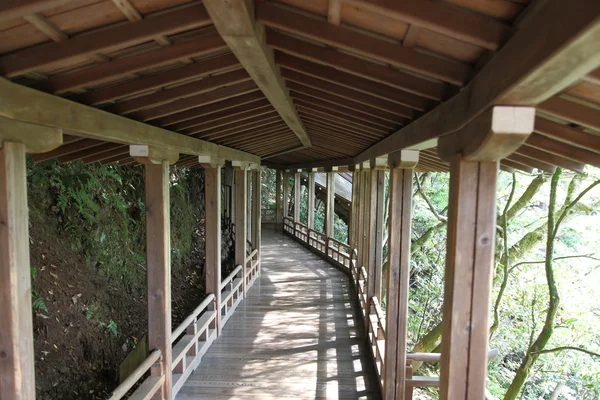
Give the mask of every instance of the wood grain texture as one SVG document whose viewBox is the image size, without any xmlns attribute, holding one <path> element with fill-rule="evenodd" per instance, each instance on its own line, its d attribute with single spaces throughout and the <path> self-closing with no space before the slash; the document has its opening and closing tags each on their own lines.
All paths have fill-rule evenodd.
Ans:
<svg viewBox="0 0 600 400">
<path fill-rule="evenodd" d="M 152 375 L 161 375 L 163 371 L 172 371 L 171 310 L 171 256 L 170 233 L 170 196 L 169 163 L 165 161 L 155 164 L 149 161 L 145 163 L 145 190 L 146 212 L 147 258 L 148 324 L 148 346 L 150 350 L 159 349 L 162 353 L 162 357 L 159 363 L 161 368 L 152 368 Z M 172 392 L 172 383 L 171 374 L 166 373 L 161 395 L 165 398 L 171 398 Z"/>
<path fill-rule="evenodd" d="M 248 216 L 246 212 L 247 202 L 248 202 L 247 183 L 247 174 L 245 169 L 235 169 L 235 227 L 243 227 L 247 226 L 247 220 Z M 243 266 L 243 275 L 245 278 L 247 267 L 246 261 L 247 251 L 247 233 L 245 229 L 236 229 L 235 252 L 235 264 Z M 247 294 L 246 279 L 243 279 L 243 293 Z"/>
<path fill-rule="evenodd" d="M 315 173 L 311 171 L 308 174 L 308 203 L 307 212 L 308 214 L 307 225 L 309 229 L 314 229 L 315 195 Z M 328 220 L 326 212 L 326 221 Z"/>
<path fill-rule="evenodd" d="M 248 292 L 248 296 L 229 320 L 222 333 L 207 352 L 202 362 L 180 391 L 176 400 L 273 399 L 379 399 L 379 388 L 355 306 L 356 299 L 347 276 L 291 239 L 267 227 L 263 231 L 263 274 Z"/>
<path fill-rule="evenodd" d="M 217 310 L 221 310 L 221 165 L 210 166 L 205 165 L 205 220 L 206 237 L 205 244 L 206 248 L 205 265 L 206 292 L 215 294 L 215 306 Z M 222 327 L 220 322 L 221 314 L 217 312 L 215 321 L 217 328 L 217 334 L 220 335 Z"/>
<path fill-rule="evenodd" d="M 0 399 L 26 400 L 35 398 L 35 387 L 33 331 L 31 300 L 31 277 L 29 257 L 29 247 L 26 164 L 26 148 L 24 144 L 7 142 L 0 149 L 0 324 L 1 328 L 0 339 Z"/>
<path fill-rule="evenodd" d="M 484 398 L 487 369 L 488 335 L 493 269 L 493 252 L 495 240 L 497 162 L 467 162 L 458 155 L 451 161 L 450 183 L 450 199 L 448 217 L 448 236 L 443 315 L 442 351 L 440 366 L 440 398 L 445 400 L 454 399 L 475 399 Z"/>
</svg>

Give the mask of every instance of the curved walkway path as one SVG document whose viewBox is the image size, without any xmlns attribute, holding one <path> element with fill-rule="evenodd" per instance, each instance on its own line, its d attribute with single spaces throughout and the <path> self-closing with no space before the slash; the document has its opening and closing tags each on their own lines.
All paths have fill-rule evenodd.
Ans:
<svg viewBox="0 0 600 400">
<path fill-rule="evenodd" d="M 225 326 L 221 336 L 213 343 L 195 372 L 191 375 L 176 398 L 180 400 L 263 399 L 380 399 L 379 389 L 365 337 L 348 277 L 333 266 L 278 231 L 264 226 L 262 241 L 262 274 Z"/>
</svg>

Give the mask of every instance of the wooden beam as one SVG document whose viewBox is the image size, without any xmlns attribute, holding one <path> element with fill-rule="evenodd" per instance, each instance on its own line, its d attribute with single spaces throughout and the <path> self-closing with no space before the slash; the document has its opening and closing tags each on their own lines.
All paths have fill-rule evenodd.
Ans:
<svg viewBox="0 0 600 400">
<path fill-rule="evenodd" d="M 342 0 L 328 0 L 328 22 L 335 26 L 340 26 L 341 20 Z"/>
<path fill-rule="evenodd" d="M 385 188 L 384 187 L 385 171 L 373 168 L 370 172 L 370 201 L 368 204 L 370 214 L 368 227 L 364 227 L 368 232 L 368 263 L 366 267 L 368 275 L 367 280 L 367 289 L 368 299 L 375 295 L 379 300 L 381 297 L 382 273 L 383 260 L 382 251 L 383 251 L 384 201 Z"/>
<path fill-rule="evenodd" d="M 291 55 L 339 70 L 407 92 L 415 94 L 429 99 L 438 100 L 442 99 L 446 89 L 446 85 L 409 74 L 379 64 L 373 63 L 357 57 L 351 56 L 333 49 L 306 42 L 272 30 L 267 31 L 267 45 Z"/>
<path fill-rule="evenodd" d="M 527 145 L 552 154 L 578 162 L 595 166 L 600 168 L 600 154 L 593 152 L 548 138 L 548 137 L 533 133 L 526 142 Z"/>
<path fill-rule="evenodd" d="M 497 162 L 464 161 L 459 154 L 451 162 L 447 254 L 444 296 L 442 344 L 440 378 L 440 398 L 445 400 L 452 399 L 482 399 L 485 395 L 489 326 L 489 318 L 491 298 L 496 220 L 496 186 L 498 166 Z"/>
<path fill-rule="evenodd" d="M 512 29 L 508 26 L 482 15 L 458 8 L 448 4 L 427 0 L 410 0 L 399 2 L 392 0 L 347 0 L 348 4 L 367 10 L 400 19 L 405 23 L 413 24 L 444 35 L 452 37 L 471 44 L 491 50 L 497 50 L 512 33 Z"/>
<path fill-rule="evenodd" d="M 594 152 L 600 153 L 600 138 L 599 136 L 587 133 L 579 129 L 569 127 L 540 117 L 536 117 L 535 122 L 534 131 L 542 135 L 553 139 L 559 141 Z"/>
<path fill-rule="evenodd" d="M 296 146 L 291 148 L 266 155 L 261 157 L 261 160 L 268 160 L 268 159 L 276 157 L 301 150 L 305 147 L 302 146 Z"/>
<path fill-rule="evenodd" d="M 199 160 L 204 169 L 205 175 L 205 228 L 206 234 L 205 247 L 205 263 L 206 293 L 214 293 L 216 310 L 215 321 L 218 336 L 222 332 L 221 316 L 221 223 L 221 162 L 218 158 L 214 164 L 211 160 L 207 162 Z M 240 228 L 236 227 L 236 235 Z"/>
<path fill-rule="evenodd" d="M 548 0 L 540 10 L 529 18 L 519 30 L 461 92 L 414 122 L 379 142 L 356 157 L 356 163 L 401 149 L 407 148 L 435 137 L 439 137 L 459 130 L 495 104 L 534 106 L 558 93 L 592 71 L 600 65 L 600 54 L 597 50 L 597 44 L 600 39 L 600 2 L 585 0 L 576 3 L 557 0 Z M 552 22 L 559 19 L 565 23 L 559 25 Z M 525 62 L 514 64 L 516 58 Z M 530 43 L 537 43 L 534 48 Z"/>
<path fill-rule="evenodd" d="M 600 114 L 599 110 L 555 96 L 538 105 L 538 109 L 544 113 L 548 114 L 591 129 L 600 130 Z"/>
<path fill-rule="evenodd" d="M 197 116 L 171 125 L 169 129 L 186 133 L 190 132 L 194 127 L 194 133 L 198 130 L 203 129 L 208 127 L 221 126 L 220 124 L 224 124 L 233 120 L 240 121 L 256 116 L 264 115 L 274 110 L 266 98 L 260 100 L 243 104 L 232 109 L 228 108 L 208 115 Z"/>
<path fill-rule="evenodd" d="M 245 161 L 256 163 L 260 162 L 259 157 L 243 152 L 185 136 L 170 131 L 145 124 L 45 93 L 12 83 L 4 79 L 0 79 L 0 116 L 19 121 L 42 125 L 47 127 L 67 130 L 78 136 L 124 144 L 143 144 L 170 149 L 182 154 L 199 155 L 212 155 L 223 159 Z M 51 137 L 48 132 L 44 137 Z"/>
<path fill-rule="evenodd" d="M 112 101 L 124 97 L 131 96 L 165 86 L 178 83 L 195 78 L 202 77 L 217 73 L 237 67 L 239 63 L 233 54 L 229 53 L 216 57 L 160 72 L 147 76 L 117 84 L 104 87 L 78 95 L 70 97 L 71 100 L 85 104 L 92 105 L 97 105 Z"/>
<path fill-rule="evenodd" d="M 29 247 L 29 233 L 27 197 L 26 156 L 26 144 L 5 141 L 0 148 L 0 324 L 2 331 L 0 338 L 0 398 L 20 400 L 35 399 L 35 379 L 32 310 L 31 279 Z"/>
<path fill-rule="evenodd" d="M 516 153 L 536 160 L 541 161 L 563 168 L 569 169 L 578 173 L 582 173 L 585 167 L 585 164 L 578 163 L 566 158 L 560 156 L 536 149 L 525 144 L 518 149 Z"/>
<path fill-rule="evenodd" d="M 246 264 L 247 251 L 247 232 L 245 228 L 247 225 L 247 208 L 248 199 L 247 186 L 247 172 L 245 168 L 235 168 L 235 224 L 236 228 L 235 235 L 235 263 L 242 266 L 243 274 L 244 278 L 246 275 L 248 265 Z M 247 283 L 245 277 L 242 281 L 242 285 L 244 296 L 246 296 L 247 290 Z"/>
<path fill-rule="evenodd" d="M 145 168 L 145 184 L 147 263 L 148 323 L 148 343 L 149 349 L 161 349 L 162 356 L 159 362 L 161 368 L 151 368 L 151 375 L 157 376 L 164 375 L 164 381 L 161 392 L 163 398 L 168 399 L 172 397 L 172 376 L 171 303 L 171 255 L 170 232 L 170 207 L 169 192 L 170 188 L 169 161 L 161 161 L 157 164 L 148 159 L 144 162 Z"/>
<path fill-rule="evenodd" d="M 21 18 L 25 16 L 45 11 L 46 10 L 60 6 L 70 1 L 71 0 L 4 0 L 0 5 L 0 22 L 10 21 Z"/>
<path fill-rule="evenodd" d="M 212 24 L 204 7 L 200 4 L 193 4 L 185 7 L 178 7 L 174 9 L 154 16 L 150 15 L 145 19 L 125 24 L 118 24 L 112 27 L 87 34 L 75 36 L 70 39 L 55 43 L 45 44 L 14 52 L 0 58 L 0 72 L 7 77 L 12 77 L 45 68 L 52 68 L 59 63 L 68 63 L 82 57 L 99 53 L 108 53 L 147 41 L 158 35 L 169 34 L 203 27 Z"/>
<path fill-rule="evenodd" d="M 264 26 L 255 22 L 252 3 L 241 0 L 235 0 L 225 3 L 219 0 L 205 0 L 204 4 L 219 33 L 223 39 L 283 119 L 306 147 L 310 147 L 311 143 L 309 135 L 305 130 L 286 89 L 273 58 L 273 52 L 266 44 Z"/>
<path fill-rule="evenodd" d="M 418 152 L 404 151 L 395 159 L 391 159 L 390 165 L 389 236 L 389 248 L 388 252 L 389 268 L 387 296 L 385 351 L 383 377 L 383 400 L 389 400 L 403 398 L 406 386 L 406 362 L 409 288 L 411 249 L 411 231 L 413 178 L 414 168 L 418 160 Z"/>
<path fill-rule="evenodd" d="M 262 3 L 257 6 L 256 13 L 256 19 L 270 28 L 274 28 L 338 48 L 391 65 L 398 68 L 460 86 L 464 85 L 470 76 L 471 68 L 467 65 L 418 52 L 413 49 L 389 42 L 361 32 L 355 29 L 332 25 L 323 20 L 312 18 L 303 13 L 295 12 L 288 8 L 281 7 L 273 3 Z"/>
<path fill-rule="evenodd" d="M 170 64 L 179 59 L 187 57 L 195 57 L 217 53 L 226 49 L 226 45 L 217 34 L 203 36 L 192 40 L 171 45 L 103 63 L 76 71 L 55 76 L 33 86 L 38 90 L 60 94 L 74 89 L 96 85 L 143 70 Z"/>
</svg>

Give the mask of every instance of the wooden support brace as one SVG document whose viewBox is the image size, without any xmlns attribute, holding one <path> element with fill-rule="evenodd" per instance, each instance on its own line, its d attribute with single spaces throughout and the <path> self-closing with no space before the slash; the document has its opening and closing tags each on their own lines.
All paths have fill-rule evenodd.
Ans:
<svg viewBox="0 0 600 400">
<path fill-rule="evenodd" d="M 204 167 L 205 175 L 205 244 L 206 248 L 205 263 L 206 292 L 215 294 L 215 306 L 217 311 L 215 321 L 217 332 L 217 336 L 221 334 L 222 327 L 221 322 L 221 210 L 221 169 L 224 163 L 223 160 L 217 158 L 204 156 L 199 156 L 199 163 Z M 236 236 L 239 230 L 236 225 Z"/>
<path fill-rule="evenodd" d="M 35 398 L 35 382 L 32 313 L 31 280 L 29 246 L 26 165 L 26 145 L 22 143 L 4 142 L 0 150 L 0 353 L 0 399 L 28 400 Z"/>
<path fill-rule="evenodd" d="M 390 198 L 389 211 L 390 221 L 389 244 L 389 273 L 387 297 L 385 358 L 383 376 L 383 396 L 384 400 L 401 398 L 406 388 L 406 364 L 408 309 L 408 297 L 410 270 L 412 199 L 413 172 L 418 160 L 418 151 L 403 150 L 388 157 L 388 161 L 390 168 Z"/>
</svg>

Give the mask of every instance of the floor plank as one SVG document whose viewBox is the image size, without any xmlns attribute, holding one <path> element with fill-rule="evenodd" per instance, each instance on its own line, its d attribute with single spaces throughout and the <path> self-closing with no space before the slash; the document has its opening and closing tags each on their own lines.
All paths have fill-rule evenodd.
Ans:
<svg viewBox="0 0 600 400">
<path fill-rule="evenodd" d="M 348 277 L 331 265 L 282 234 L 271 229 L 262 228 L 262 274 L 226 325 L 221 336 L 216 340 L 177 396 L 177 400 L 300 399 L 380 399 L 379 388 L 366 342 L 363 327 L 356 309 L 356 300 Z"/>
</svg>

